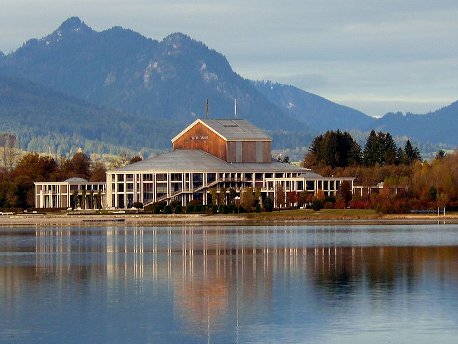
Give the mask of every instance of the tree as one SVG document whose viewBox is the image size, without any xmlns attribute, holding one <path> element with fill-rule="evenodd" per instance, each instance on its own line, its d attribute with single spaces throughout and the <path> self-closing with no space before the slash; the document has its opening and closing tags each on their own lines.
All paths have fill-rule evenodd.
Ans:
<svg viewBox="0 0 458 344">
<path fill-rule="evenodd" d="M 365 166 L 373 166 L 377 164 L 381 166 L 386 164 L 388 165 L 395 164 L 399 155 L 398 149 L 391 135 L 392 134 L 380 132 L 376 133 L 373 129 L 369 135 L 367 139 L 363 154 L 363 161 Z"/>
<path fill-rule="evenodd" d="M 73 207 L 74 209 L 78 208 L 79 204 L 78 195 L 78 190 L 74 190 L 72 194 L 73 202 Z"/>
<path fill-rule="evenodd" d="M 407 141 L 404 148 L 404 160 L 405 164 L 411 164 L 416 161 L 421 161 L 421 156 L 419 151 L 417 147 L 413 147 L 409 139 Z"/>
<path fill-rule="evenodd" d="M 217 205 L 217 200 L 218 202 L 217 195 L 217 191 L 215 187 L 213 187 L 209 189 L 209 192 L 211 196 L 212 205 Z"/>
<path fill-rule="evenodd" d="M 446 155 L 445 151 L 441 149 L 437 152 L 437 153 L 435 157 L 436 160 L 440 160 L 444 158 Z"/>
<path fill-rule="evenodd" d="M 27 153 L 19 160 L 15 168 L 12 172 L 14 177 L 21 176 L 26 176 L 35 181 L 47 181 L 52 180 L 58 169 L 58 166 L 56 162 L 52 157 L 46 156 L 41 156 L 37 153 Z"/>
<path fill-rule="evenodd" d="M 249 212 L 250 212 L 254 202 L 254 191 L 252 187 L 246 187 L 241 189 L 241 204 L 246 211 Z"/>
<path fill-rule="evenodd" d="M 283 186 L 281 183 L 277 183 L 275 187 L 275 206 L 279 208 L 284 205 L 286 201 L 285 198 L 285 191 Z"/>
<path fill-rule="evenodd" d="M 272 212 L 274 208 L 274 200 L 270 197 L 266 197 L 264 201 L 264 208 L 266 211 L 267 212 Z"/>
<path fill-rule="evenodd" d="M 102 182 L 106 181 L 106 169 L 104 164 L 100 162 L 94 162 L 96 163 L 91 163 L 91 175 L 89 180 L 91 181 L 98 182 Z"/>
<path fill-rule="evenodd" d="M 338 129 L 336 132 L 332 131 L 327 131 L 324 135 L 320 135 L 314 139 L 305 158 L 304 162 L 305 166 L 330 166 L 331 168 L 342 167 L 359 164 L 361 161 L 361 148 L 348 132 L 340 132 Z"/>
<path fill-rule="evenodd" d="M 221 205 L 226 205 L 226 188 L 221 186 L 219 195 L 218 200 L 218 204 Z"/>
<path fill-rule="evenodd" d="M 352 198 L 352 191 L 351 184 L 347 181 L 343 181 L 340 185 L 339 190 L 338 188 L 337 194 L 338 198 L 342 199 L 345 203 L 345 207 L 347 207 Z"/>
<path fill-rule="evenodd" d="M 0 147 L 2 147 L 0 156 L 1 166 L 7 171 L 11 171 L 18 157 L 18 146 L 17 148 L 18 142 L 16 136 L 9 134 L 0 134 Z"/>
<path fill-rule="evenodd" d="M 143 161 L 143 158 L 140 156 L 134 156 L 129 160 L 129 164 L 131 164 L 141 161 Z"/>
<path fill-rule="evenodd" d="M 296 191 L 286 192 L 286 198 L 287 206 L 294 206 L 298 201 L 298 193 Z"/>
</svg>

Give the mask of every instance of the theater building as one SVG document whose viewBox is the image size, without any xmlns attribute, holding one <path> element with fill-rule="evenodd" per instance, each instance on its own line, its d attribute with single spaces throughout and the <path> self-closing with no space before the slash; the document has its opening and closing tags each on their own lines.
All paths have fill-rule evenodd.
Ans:
<svg viewBox="0 0 458 344">
<path fill-rule="evenodd" d="M 300 192 L 305 191 L 315 195 L 320 190 L 326 195 L 335 195 L 343 181 L 348 181 L 353 189 L 353 178 L 333 178 L 323 177 L 308 169 L 272 160 L 271 152 L 272 140 L 265 132 L 243 119 L 197 119 L 172 139 L 172 151 L 123 167 L 108 171 L 106 185 L 106 200 L 108 208 L 132 208 L 135 202 L 140 202 L 144 205 L 161 201 L 178 201 L 185 206 L 192 200 L 199 200 L 204 204 L 211 204 L 211 194 L 224 192 L 228 193 L 233 189 L 239 196 L 242 189 L 250 187 L 259 189 L 262 200 L 269 196 L 276 200 L 277 185 L 281 185 L 284 192 Z"/>
</svg>

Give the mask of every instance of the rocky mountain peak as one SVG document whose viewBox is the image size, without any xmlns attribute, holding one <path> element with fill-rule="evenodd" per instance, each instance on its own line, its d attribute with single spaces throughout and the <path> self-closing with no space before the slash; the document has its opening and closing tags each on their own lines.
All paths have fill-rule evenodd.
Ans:
<svg viewBox="0 0 458 344">
<path fill-rule="evenodd" d="M 80 18 L 76 17 L 70 17 L 62 23 L 59 27 L 57 31 L 62 32 L 60 33 L 81 32 L 92 31 L 92 29 L 83 22 Z"/>
</svg>

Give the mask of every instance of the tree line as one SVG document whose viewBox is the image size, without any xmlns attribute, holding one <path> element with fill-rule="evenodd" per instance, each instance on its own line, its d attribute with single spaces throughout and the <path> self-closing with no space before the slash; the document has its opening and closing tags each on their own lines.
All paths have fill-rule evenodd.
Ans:
<svg viewBox="0 0 458 344">
<path fill-rule="evenodd" d="M 43 156 L 36 153 L 28 153 L 19 158 L 14 167 L 4 166 L 0 166 L 0 208 L 28 208 L 34 206 L 34 182 L 49 181 L 60 182 L 72 177 L 79 177 L 91 181 L 106 181 L 106 169 L 104 164 L 100 162 L 92 162 L 88 156 L 81 152 L 77 152 L 72 158 L 68 159 L 63 157 L 57 160 L 50 156 Z"/>
<path fill-rule="evenodd" d="M 448 154 L 440 150 L 432 161 L 423 161 L 417 148 L 408 139 L 403 147 L 397 147 L 391 135 L 387 133 L 372 131 L 369 135 L 363 150 L 348 132 L 329 131 L 314 139 L 304 159 L 304 166 L 312 169 L 321 175 L 341 177 L 346 176 L 355 177 L 355 185 L 364 187 L 353 194 L 347 205 L 354 208 L 372 208 L 384 213 L 397 213 L 408 212 L 414 209 L 433 209 L 440 207 L 458 208 L 458 151 Z"/>
<path fill-rule="evenodd" d="M 397 146 L 391 134 L 387 133 L 371 131 L 367 139 L 363 150 L 347 131 L 336 131 L 328 131 L 324 134 L 317 136 L 312 142 L 304 160 L 305 166 L 317 167 L 328 166 L 332 168 L 354 166 L 364 166 L 369 167 L 377 165 L 381 166 L 386 165 L 408 165 L 416 161 L 422 160 L 418 148 L 414 147 L 409 139 L 406 142 L 404 148 Z"/>
</svg>

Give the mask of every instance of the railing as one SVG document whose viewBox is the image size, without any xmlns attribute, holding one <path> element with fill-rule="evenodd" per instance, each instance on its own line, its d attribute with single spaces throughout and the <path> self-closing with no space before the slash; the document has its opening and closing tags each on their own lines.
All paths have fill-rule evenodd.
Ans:
<svg viewBox="0 0 458 344">
<path fill-rule="evenodd" d="M 184 190 L 184 189 L 181 190 L 170 195 L 165 195 L 158 198 L 157 197 L 155 201 L 151 200 L 143 204 L 146 206 L 152 204 L 156 202 L 159 202 L 171 199 L 184 193 L 193 193 L 208 189 L 222 182 L 245 182 L 249 181 L 245 178 L 232 179 L 230 178 L 220 178 L 222 179 L 217 179 L 212 182 L 207 184 L 208 185 L 202 185 L 196 188 L 192 188 Z M 236 189 L 239 191 L 240 187 Z"/>
</svg>

